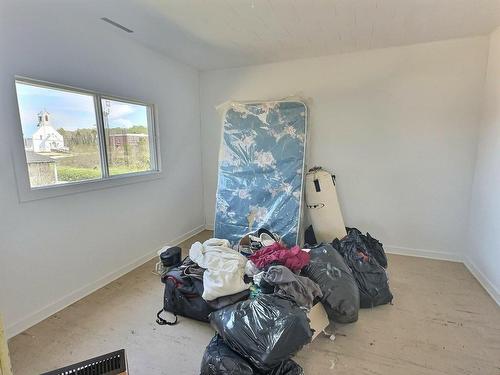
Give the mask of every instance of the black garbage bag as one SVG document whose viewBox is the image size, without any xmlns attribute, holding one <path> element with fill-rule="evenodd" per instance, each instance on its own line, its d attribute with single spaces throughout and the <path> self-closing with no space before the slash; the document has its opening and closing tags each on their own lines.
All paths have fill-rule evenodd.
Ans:
<svg viewBox="0 0 500 375">
<path fill-rule="evenodd" d="M 200 375 L 230 375 L 234 374 L 247 375 L 253 375 L 255 374 L 254 370 L 248 362 L 238 354 L 232 350 L 227 346 L 219 335 L 215 335 L 208 345 L 202 359 Z"/>
<path fill-rule="evenodd" d="M 378 262 L 373 254 L 368 251 L 366 243 L 361 236 L 359 231 L 350 230 L 346 237 L 341 240 L 336 239 L 332 242 L 332 246 L 342 255 L 347 264 L 350 268 L 357 283 L 360 294 L 360 308 L 368 308 L 392 302 L 393 296 L 389 288 L 388 277 L 385 269 Z"/>
<path fill-rule="evenodd" d="M 383 248 L 383 244 L 376 239 L 371 236 L 368 232 L 364 235 L 356 228 L 352 228 L 346 227 L 347 233 L 354 232 L 358 235 L 365 244 L 365 248 L 368 253 L 373 256 L 382 267 L 387 268 L 388 264 L 387 258 L 385 252 Z"/>
<path fill-rule="evenodd" d="M 313 226 L 311 225 L 309 225 L 306 229 L 304 233 L 304 241 L 306 245 L 313 246 L 318 244 L 314 231 Z"/>
<path fill-rule="evenodd" d="M 235 352 L 225 343 L 219 335 L 215 335 L 210 342 L 206 349 L 202 359 L 200 375 L 287 375 L 304 375 L 303 368 L 292 360 L 285 361 L 275 368 L 268 372 L 260 372 L 252 367 L 250 363 Z"/>
<path fill-rule="evenodd" d="M 330 244 L 324 244 L 310 249 L 310 264 L 303 268 L 301 274 L 309 278 L 318 284 L 323 294 L 321 301 L 330 320 L 335 322 L 344 323 L 351 323 L 358 320 L 358 313 L 360 305 L 360 295 L 356 281 L 349 266 L 346 264 L 342 256 Z"/>
<path fill-rule="evenodd" d="M 279 366 L 268 372 L 262 373 L 260 374 L 263 375 L 304 375 L 304 371 L 300 365 L 299 365 L 294 361 L 290 359 L 289 360 L 282 362 Z"/>
<path fill-rule="evenodd" d="M 254 299 L 241 302 L 217 311 L 210 314 L 210 322 L 213 327 L 231 348 L 250 361 L 252 365 L 260 371 L 270 371 L 291 357 L 311 340 L 312 334 L 306 312 L 291 301 L 272 294 L 264 294 Z"/>
</svg>

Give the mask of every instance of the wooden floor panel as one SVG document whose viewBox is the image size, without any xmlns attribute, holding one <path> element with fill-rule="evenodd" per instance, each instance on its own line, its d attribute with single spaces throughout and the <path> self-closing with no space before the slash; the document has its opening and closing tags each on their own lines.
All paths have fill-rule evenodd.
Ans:
<svg viewBox="0 0 500 375">
<path fill-rule="evenodd" d="M 414 375 L 469 374 L 500 375 L 500 309 L 462 264 L 450 262 L 394 255 L 389 255 L 389 268 L 394 304 L 360 311 L 359 321 L 353 324 L 335 326 L 336 341 L 321 335 L 298 354 L 296 359 L 304 368 L 306 374 L 317 375 L 327 374 L 350 375 L 368 374 L 375 375 Z M 213 333 L 209 325 L 182 318 L 176 327 L 158 326 L 155 322 L 155 312 L 162 307 L 163 288 L 158 277 L 151 272 L 155 262 L 149 262 L 8 341 L 15 375 L 32 375 L 122 348 L 126 348 L 131 375 L 191 375 L 198 374 L 202 354 Z M 182 244 L 184 252 L 196 240 L 208 238 L 212 233 L 205 231 Z"/>
</svg>

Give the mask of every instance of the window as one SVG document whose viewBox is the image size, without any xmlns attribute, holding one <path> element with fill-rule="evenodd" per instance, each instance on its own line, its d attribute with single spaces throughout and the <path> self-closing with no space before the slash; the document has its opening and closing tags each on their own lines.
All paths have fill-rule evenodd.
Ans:
<svg viewBox="0 0 500 375">
<path fill-rule="evenodd" d="M 133 104 L 121 101 L 106 99 L 102 98 L 101 102 L 107 149 L 107 158 L 109 166 L 109 175 L 117 175 L 126 173 L 146 171 L 151 169 L 151 164 L 148 125 L 148 107 L 141 105 Z"/>
<path fill-rule="evenodd" d="M 133 176 L 158 171 L 156 139 L 154 128 L 152 106 L 133 101 L 110 97 L 97 93 L 25 79 L 16 79 L 16 88 L 30 188 L 66 185 L 91 181 L 109 180 L 116 177 Z"/>
</svg>

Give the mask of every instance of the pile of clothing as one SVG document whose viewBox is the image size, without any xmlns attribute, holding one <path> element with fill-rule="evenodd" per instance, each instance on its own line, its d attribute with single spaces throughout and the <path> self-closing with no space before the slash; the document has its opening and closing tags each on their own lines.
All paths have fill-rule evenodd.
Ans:
<svg viewBox="0 0 500 375">
<path fill-rule="evenodd" d="M 294 375 L 303 374 L 302 368 L 291 359 L 302 347 L 311 341 L 313 332 L 308 314 L 315 304 L 322 303 L 331 322 L 350 323 L 357 321 L 359 307 L 371 307 L 392 301 L 385 271 L 387 264 L 382 244 L 368 234 L 364 236 L 356 228 L 347 228 L 349 234 L 341 240 L 335 239 L 332 244 L 316 244 L 306 249 L 296 246 L 288 248 L 281 242 L 278 236 L 264 229 L 246 236 L 232 249 L 228 240 L 213 238 L 202 243 L 196 242 L 191 246 L 188 257 L 166 271 L 161 278 L 165 284 L 164 307 L 157 315 L 159 324 L 175 325 L 179 315 L 210 323 L 217 333 L 207 347 L 201 363 L 201 375 L 230 374 L 283 374 Z M 166 320 L 161 315 L 165 310 L 175 315 L 175 320 Z"/>
</svg>

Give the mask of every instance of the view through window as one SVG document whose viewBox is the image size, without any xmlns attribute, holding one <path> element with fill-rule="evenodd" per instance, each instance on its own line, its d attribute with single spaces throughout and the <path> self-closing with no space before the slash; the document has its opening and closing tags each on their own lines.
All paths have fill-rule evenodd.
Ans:
<svg viewBox="0 0 500 375">
<path fill-rule="evenodd" d="M 103 115 L 107 147 L 107 154 L 109 166 L 109 174 L 113 175 L 150 170 L 151 166 L 148 129 L 147 125 L 148 121 L 148 112 L 145 106 L 127 103 L 114 100 L 102 99 L 101 103 L 103 111 Z"/>
<path fill-rule="evenodd" d="M 37 83 L 17 80 L 16 87 L 28 171 L 31 187 L 38 187 L 92 180 L 104 179 L 113 176 L 157 170 L 152 153 L 150 137 L 154 134 L 152 130 L 152 110 L 150 106 L 115 99 L 104 98 L 97 94 L 57 87 L 47 86 Z"/>
</svg>

